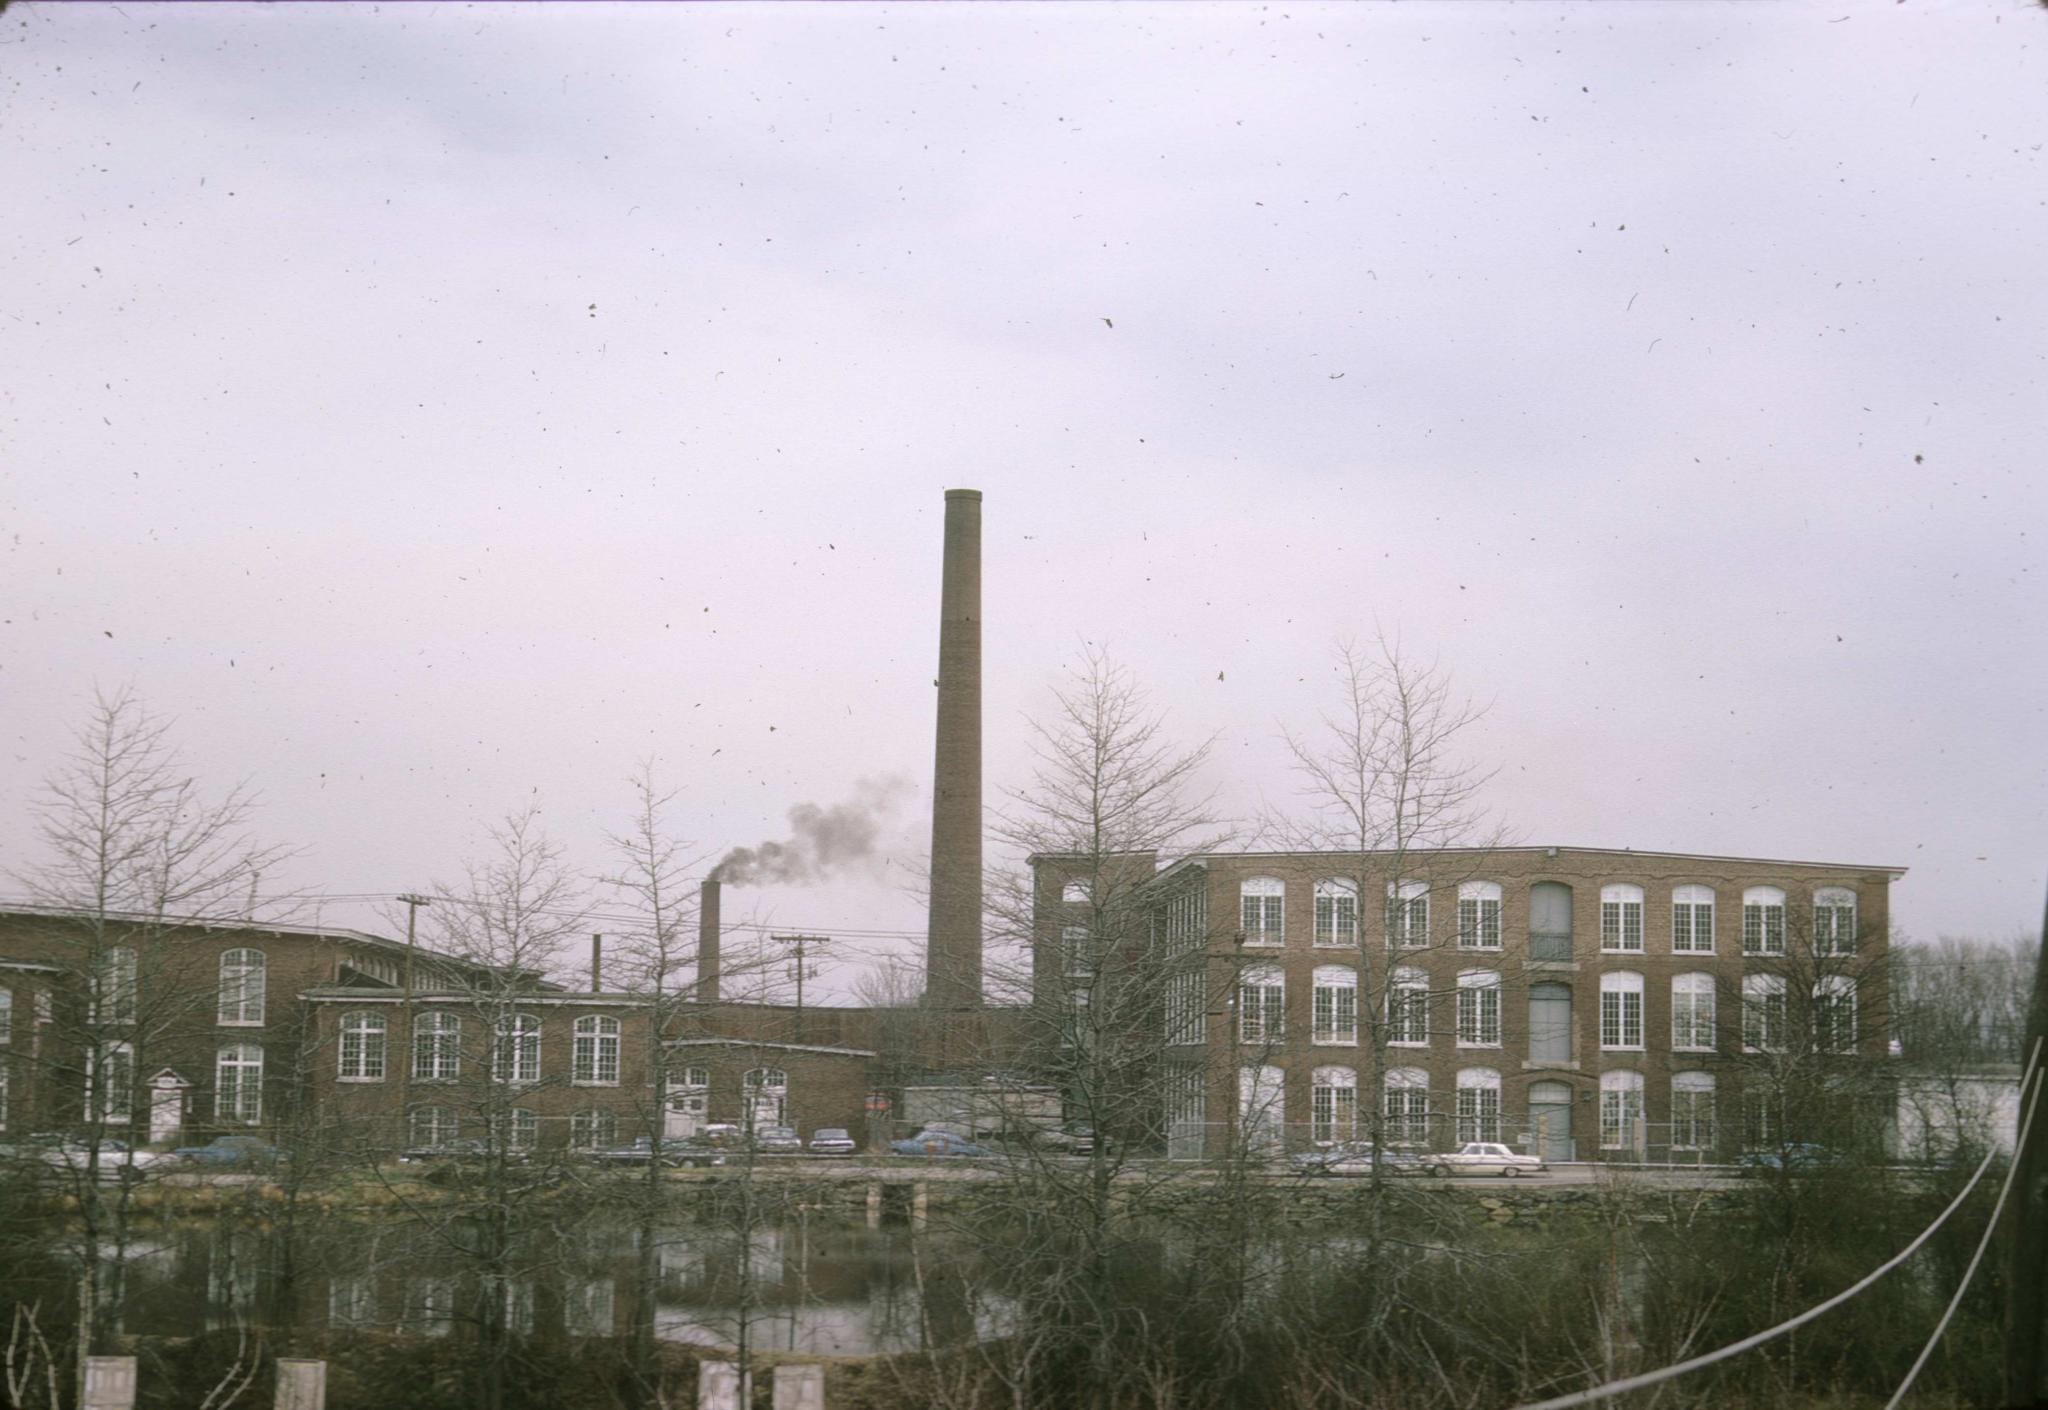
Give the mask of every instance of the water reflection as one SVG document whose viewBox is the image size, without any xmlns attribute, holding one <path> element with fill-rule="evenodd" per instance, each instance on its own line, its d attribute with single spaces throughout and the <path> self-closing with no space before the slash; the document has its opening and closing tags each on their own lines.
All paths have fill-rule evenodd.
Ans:
<svg viewBox="0 0 2048 1410">
<path fill-rule="evenodd" d="M 434 1228 L 329 1217 L 285 1229 L 196 1218 L 134 1240 L 105 1262 L 102 1283 L 122 1334 L 175 1337 L 245 1325 L 379 1332 L 408 1337 L 445 1337 L 499 1316 L 515 1336 L 567 1339 L 628 1335 L 643 1308 L 656 1338 L 695 1345 L 733 1346 L 742 1331 L 759 1348 L 826 1354 L 886 1353 L 989 1336 L 1005 1325 L 1012 1303 L 983 1284 L 962 1252 L 927 1236 L 804 1220 L 739 1231 L 693 1224 L 647 1225 L 598 1220 L 526 1231 L 497 1266 L 479 1257 L 480 1236 L 458 1225 Z M 0 1271 L 18 1289 L 45 1282 L 53 1296 L 66 1282 L 60 1263 Z"/>
</svg>

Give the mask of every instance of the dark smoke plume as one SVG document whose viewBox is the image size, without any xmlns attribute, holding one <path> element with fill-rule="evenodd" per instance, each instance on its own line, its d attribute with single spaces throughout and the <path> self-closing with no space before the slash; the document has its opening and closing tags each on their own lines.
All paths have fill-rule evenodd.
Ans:
<svg viewBox="0 0 2048 1410">
<path fill-rule="evenodd" d="M 852 867 L 870 865 L 880 860 L 878 848 L 894 805 L 913 788 L 908 779 L 895 776 L 856 781 L 851 799 L 825 807 L 808 802 L 789 809 L 790 839 L 734 849 L 712 870 L 711 880 L 727 885 L 807 884 Z"/>
</svg>

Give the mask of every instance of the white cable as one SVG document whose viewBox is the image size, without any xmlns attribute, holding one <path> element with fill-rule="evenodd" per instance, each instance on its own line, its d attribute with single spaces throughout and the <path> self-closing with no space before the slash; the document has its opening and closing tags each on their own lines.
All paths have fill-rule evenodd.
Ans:
<svg viewBox="0 0 2048 1410">
<path fill-rule="evenodd" d="M 2020 1166 L 2020 1154 L 2024 1152 L 2043 1084 L 2043 1074 L 2036 1070 L 2032 1075 L 2033 1091 L 2030 1097 L 2025 1095 L 2025 1084 L 2021 1085 L 2026 1113 L 2017 1133 L 2014 1156 L 1983 1235 L 1953 1296 L 1920 1354 L 1887 1404 L 1884 1410 L 1895 1410 L 1938 1345 L 1962 1300 L 1987 1249 L 2000 1225 L 2002 1212 Z M 2038 1058 L 2040 1044 L 2038 1039 L 2034 1055 Z"/>
<path fill-rule="evenodd" d="M 1563 1410 L 1651 1386 L 1734 1356 L 1798 1328 L 1856 1296 L 1915 1254 L 1968 1197 L 1998 1154 L 1994 1146 L 1953 1201 L 1902 1251 L 1847 1289 L 1788 1320 L 1739 1341 L 1685 1361 L 1581 1391 L 1519 1406 L 1515 1410 Z M 2022 1092 L 2035 1075 L 2039 1047 L 2022 1078 Z"/>
</svg>

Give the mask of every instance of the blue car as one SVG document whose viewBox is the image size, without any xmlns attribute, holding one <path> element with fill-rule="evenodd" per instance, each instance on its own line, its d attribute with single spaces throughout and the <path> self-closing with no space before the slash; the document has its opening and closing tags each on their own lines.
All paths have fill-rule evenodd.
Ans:
<svg viewBox="0 0 2048 1410">
<path fill-rule="evenodd" d="M 890 1142 L 891 1149 L 895 1154 L 913 1156 L 950 1156 L 983 1157 L 993 1154 L 990 1150 L 952 1132 L 941 1130 L 926 1130 L 912 1137 Z"/>
<path fill-rule="evenodd" d="M 1841 1153 L 1829 1147 L 1813 1143 L 1792 1143 L 1748 1152 L 1740 1156 L 1737 1165 L 1744 1174 L 1761 1174 L 1767 1172 L 1805 1173 L 1831 1168 L 1842 1163 L 1844 1158 Z"/>
<path fill-rule="evenodd" d="M 180 1148 L 172 1152 L 173 1159 L 183 1162 L 211 1166 L 259 1167 L 276 1165 L 289 1160 L 288 1153 L 258 1137 L 229 1135 L 218 1137 L 206 1145 Z"/>
</svg>

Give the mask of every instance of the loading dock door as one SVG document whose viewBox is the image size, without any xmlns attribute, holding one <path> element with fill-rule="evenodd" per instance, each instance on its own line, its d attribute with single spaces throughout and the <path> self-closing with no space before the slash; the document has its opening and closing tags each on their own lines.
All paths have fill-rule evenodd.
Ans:
<svg viewBox="0 0 2048 1410">
<path fill-rule="evenodd" d="M 1536 1152 L 1549 1161 L 1569 1161 L 1576 1158 L 1571 1130 L 1572 1094 L 1569 1085 L 1561 1082 L 1538 1082 L 1530 1087 L 1530 1124 L 1536 1135 Z"/>
</svg>

